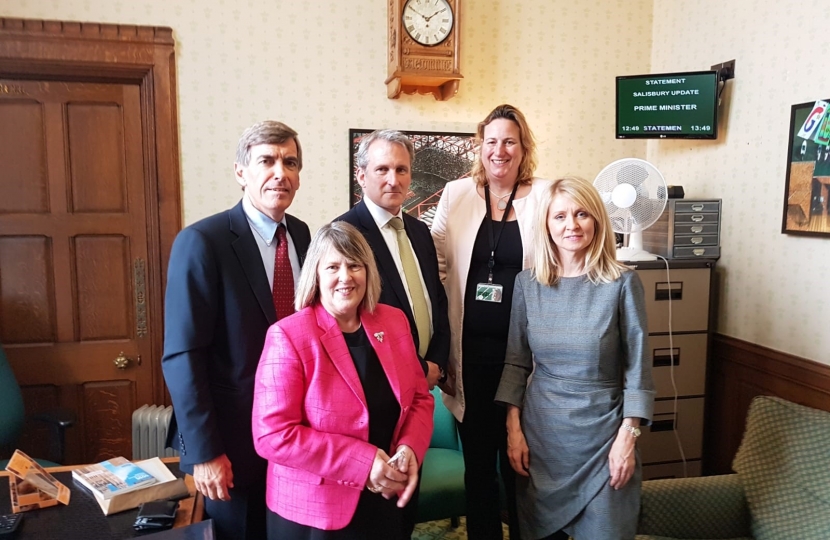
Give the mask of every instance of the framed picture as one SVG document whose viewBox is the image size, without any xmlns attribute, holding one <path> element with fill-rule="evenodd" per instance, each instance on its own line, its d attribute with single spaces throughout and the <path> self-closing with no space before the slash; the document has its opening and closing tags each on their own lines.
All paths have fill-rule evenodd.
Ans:
<svg viewBox="0 0 830 540">
<path fill-rule="evenodd" d="M 821 236 L 830 236 L 830 99 L 792 105 L 789 133 L 789 143 L 787 159 L 787 171 L 782 226 L 782 233 Z"/>
<path fill-rule="evenodd" d="M 475 135 L 470 133 L 433 132 L 416 131 L 400 131 L 411 139 L 415 147 L 415 158 L 412 168 L 412 180 L 409 191 L 403 205 L 403 210 L 431 226 L 434 213 L 444 187 L 448 182 L 468 175 L 475 158 Z M 350 206 L 357 204 L 362 199 L 362 191 L 357 181 L 356 155 L 361 139 L 375 130 L 369 129 L 349 129 L 350 151 Z"/>
</svg>

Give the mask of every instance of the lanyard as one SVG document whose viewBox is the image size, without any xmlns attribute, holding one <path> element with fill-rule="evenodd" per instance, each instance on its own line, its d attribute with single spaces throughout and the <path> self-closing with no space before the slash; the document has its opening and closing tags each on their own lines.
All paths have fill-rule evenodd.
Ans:
<svg viewBox="0 0 830 540">
<path fill-rule="evenodd" d="M 490 193 L 488 184 L 484 186 L 487 223 L 488 224 L 490 247 L 491 252 L 488 263 L 489 274 L 488 279 L 489 284 L 493 284 L 493 271 L 495 264 L 495 253 L 508 216 L 511 210 L 513 201 L 520 183 L 517 181 L 510 195 L 501 220 L 501 225 L 497 235 L 494 235 L 493 221 L 491 217 Z"/>
</svg>

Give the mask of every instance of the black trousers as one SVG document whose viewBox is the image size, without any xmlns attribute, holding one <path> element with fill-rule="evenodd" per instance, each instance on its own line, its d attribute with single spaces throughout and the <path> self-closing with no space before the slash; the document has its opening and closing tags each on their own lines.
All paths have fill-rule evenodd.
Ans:
<svg viewBox="0 0 830 540">
<path fill-rule="evenodd" d="M 206 517 L 213 519 L 217 540 L 263 540 L 266 536 L 265 478 L 261 482 L 246 488 L 230 488 L 231 501 L 211 500 L 205 497 L 205 509 Z"/>
<path fill-rule="evenodd" d="M 506 451 L 506 408 L 495 403 L 494 398 L 500 381 L 503 365 L 491 365 L 465 364 L 462 374 L 465 400 L 464 420 L 459 425 L 465 464 L 465 482 L 467 514 L 466 519 L 469 540 L 503 540 L 498 477 L 499 468 L 505 489 L 510 540 L 520 540 L 516 503 L 515 473 L 509 463 Z"/>
</svg>

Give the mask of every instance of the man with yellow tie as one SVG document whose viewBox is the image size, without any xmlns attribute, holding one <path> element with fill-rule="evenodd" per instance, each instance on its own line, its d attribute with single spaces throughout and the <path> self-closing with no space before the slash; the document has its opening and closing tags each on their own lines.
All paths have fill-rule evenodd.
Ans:
<svg viewBox="0 0 830 540">
<path fill-rule="evenodd" d="M 363 191 L 363 200 L 336 220 L 349 223 L 361 231 L 374 253 L 382 283 L 380 302 L 401 309 L 408 317 L 415 346 L 430 388 L 447 380 L 447 363 L 450 345 L 450 333 L 447 310 L 447 297 L 439 277 L 436 251 L 427 225 L 403 212 L 402 205 L 409 192 L 415 150 L 411 140 L 401 133 L 393 130 L 378 130 L 362 138 L 356 157 L 357 179 Z M 408 537 L 415 522 L 417 497 L 413 496 L 406 513 Z"/>
</svg>

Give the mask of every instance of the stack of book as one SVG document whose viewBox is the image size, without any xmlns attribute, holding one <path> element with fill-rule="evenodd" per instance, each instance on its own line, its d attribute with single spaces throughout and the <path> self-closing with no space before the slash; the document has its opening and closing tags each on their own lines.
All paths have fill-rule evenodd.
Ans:
<svg viewBox="0 0 830 540">
<path fill-rule="evenodd" d="M 133 463 L 123 457 L 119 457 L 73 470 L 72 475 L 74 479 L 92 493 L 106 516 L 138 507 L 141 503 L 163 499 L 172 499 L 187 496 L 188 491 L 183 479 L 175 477 L 158 457 Z"/>
</svg>

